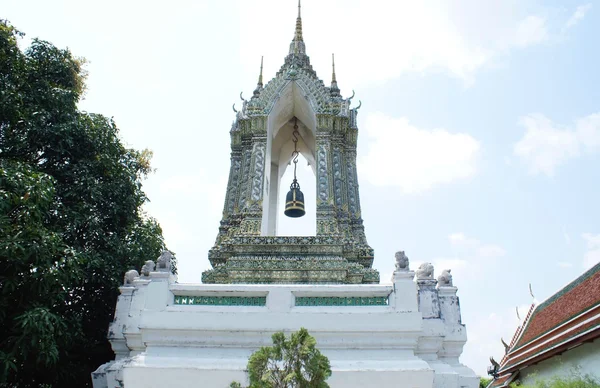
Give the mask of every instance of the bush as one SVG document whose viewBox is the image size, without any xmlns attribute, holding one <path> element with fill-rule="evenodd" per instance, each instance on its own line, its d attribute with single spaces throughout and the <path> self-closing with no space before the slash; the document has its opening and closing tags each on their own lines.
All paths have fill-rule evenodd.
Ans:
<svg viewBox="0 0 600 388">
<path fill-rule="evenodd" d="M 331 376 L 330 364 L 328 358 L 322 355 L 316 347 L 316 341 L 304 327 L 297 332 L 292 334 L 287 340 L 283 332 L 278 332 L 272 335 L 273 347 L 264 347 L 253 353 L 249 359 L 247 368 L 250 382 L 249 388 L 326 388 L 330 387 L 325 381 Z M 241 384 L 233 382 L 229 388 L 242 388 Z"/>
</svg>

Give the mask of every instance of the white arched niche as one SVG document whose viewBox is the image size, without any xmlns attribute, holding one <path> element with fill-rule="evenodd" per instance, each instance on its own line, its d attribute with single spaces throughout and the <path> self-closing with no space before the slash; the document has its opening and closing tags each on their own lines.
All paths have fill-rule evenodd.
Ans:
<svg viewBox="0 0 600 388">
<path fill-rule="evenodd" d="M 284 217 L 283 212 L 279 210 L 279 200 L 284 190 L 286 194 L 292 181 L 281 182 L 291 160 L 294 148 L 293 139 L 294 123 L 297 122 L 299 135 L 298 139 L 298 150 L 302 156 L 311 167 L 313 174 L 312 179 L 306 183 L 299 180 L 302 190 L 309 185 L 316 187 L 315 171 L 315 148 L 316 116 L 301 88 L 295 82 L 291 80 L 281 92 L 279 97 L 269 115 L 267 123 L 267 153 L 265 163 L 265 180 L 263 198 L 263 212 L 261 234 L 268 236 L 276 236 L 278 231 L 278 220 L 280 216 Z M 308 234 L 316 234 L 316 211 L 314 215 L 307 214 L 302 219 L 309 217 L 314 223 L 313 232 Z M 305 166 L 299 157 L 298 172 Z M 302 222 L 301 219 L 295 219 L 294 222 Z M 312 199 L 305 196 L 306 200 Z M 289 166 L 291 170 L 294 166 Z"/>
</svg>

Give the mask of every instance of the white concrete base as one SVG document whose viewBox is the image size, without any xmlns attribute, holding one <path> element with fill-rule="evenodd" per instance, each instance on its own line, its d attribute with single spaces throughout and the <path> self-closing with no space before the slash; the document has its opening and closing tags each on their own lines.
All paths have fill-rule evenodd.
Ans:
<svg viewBox="0 0 600 388">
<path fill-rule="evenodd" d="M 248 385 L 247 376 L 243 369 L 234 368 L 226 369 L 225 364 L 221 367 L 214 365 L 212 370 L 201 367 L 176 367 L 142 366 L 137 358 L 133 363 L 124 368 L 123 373 L 126 388 L 144 388 L 187 387 L 199 386 L 204 387 L 228 387 L 232 381 L 237 381 L 244 385 Z M 425 364 L 406 362 L 396 363 L 392 368 L 374 368 L 370 370 L 355 370 L 364 366 L 356 365 L 351 370 L 345 369 L 339 369 L 332 365 L 332 377 L 326 381 L 332 388 L 353 387 L 410 387 L 427 388 L 432 387 L 433 377 L 433 371 Z"/>
<path fill-rule="evenodd" d="M 277 331 L 294 332 L 304 327 L 316 338 L 318 349 L 331 360 L 332 375 L 327 382 L 332 387 L 415 387 L 474 388 L 478 386 L 478 380 L 469 381 L 473 372 L 458 363 L 454 366 L 440 358 L 451 343 L 458 358 L 466 340 L 465 327 L 456 322 L 444 322 L 441 317 L 424 320 L 417 303 L 417 289 L 411 271 L 395 276 L 394 285 L 185 285 L 173 283 L 173 278 L 163 273 L 151 273 L 150 278 L 135 281 L 133 287 L 123 287 L 117 306 L 115 319 L 110 328 L 110 338 L 118 360 L 102 366 L 92 375 L 95 388 L 116 387 L 134 388 L 171 387 L 228 387 L 232 381 L 248 384 L 245 369 L 249 356 L 260 347 L 271 345 L 271 335 Z M 175 295 L 193 297 L 266 297 L 266 306 L 175 304 Z M 343 306 L 296 306 L 297 297 L 341 297 L 382 298 L 389 302 L 385 305 L 356 306 L 350 302 Z"/>
</svg>

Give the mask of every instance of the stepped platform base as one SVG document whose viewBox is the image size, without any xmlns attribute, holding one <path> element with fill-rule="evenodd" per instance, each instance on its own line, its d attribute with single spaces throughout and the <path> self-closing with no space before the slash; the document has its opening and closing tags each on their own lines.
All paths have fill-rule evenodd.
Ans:
<svg viewBox="0 0 600 388">
<path fill-rule="evenodd" d="M 289 334 L 304 327 L 316 338 L 318 349 L 331 360 L 332 375 L 327 382 L 332 387 L 403 387 L 420 388 L 441 387 L 456 388 L 463 387 L 476 388 L 479 380 L 472 371 L 457 362 L 466 337 L 453 337 L 461 326 L 448 326 L 447 331 L 441 320 L 437 328 L 427 329 L 428 323 L 418 308 L 417 284 L 413 280 L 414 272 L 395 275 L 394 285 L 184 285 L 175 283 L 171 274 L 151 272 L 149 278 L 138 278 L 130 287 L 122 287 L 114 320 L 110 327 L 109 336 L 117 360 L 99 367 L 92 375 L 94 388 L 208 387 L 228 387 L 233 380 L 247 386 L 246 366 L 249 356 L 260 347 L 271 345 L 271 335 L 279 330 Z"/>
</svg>

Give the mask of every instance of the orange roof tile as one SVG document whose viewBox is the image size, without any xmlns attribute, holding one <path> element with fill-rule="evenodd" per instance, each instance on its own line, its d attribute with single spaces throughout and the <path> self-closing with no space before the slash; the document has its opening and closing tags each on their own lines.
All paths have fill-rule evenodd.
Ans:
<svg viewBox="0 0 600 388">
<path fill-rule="evenodd" d="M 541 304 L 535 309 L 516 345 L 510 351 L 518 349 L 533 340 L 590 308 L 600 304 L 600 263 L 575 280 Z"/>
<path fill-rule="evenodd" d="M 500 363 L 500 372 L 502 376 L 494 380 L 488 387 L 506 387 L 517 375 L 521 369 L 529 363 L 536 363 L 553 356 L 557 352 L 562 352 L 571 347 L 579 341 L 585 341 L 600 337 L 600 262 L 590 269 L 535 308 L 531 308 L 522 325 L 518 327 L 510 344 L 510 348 Z"/>
</svg>

